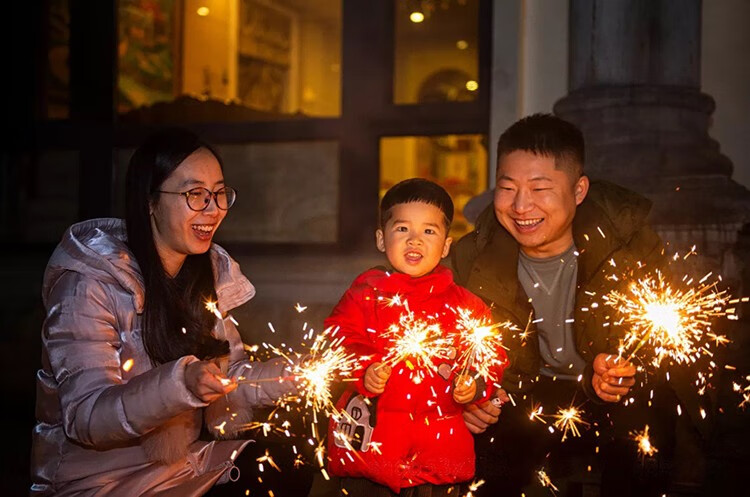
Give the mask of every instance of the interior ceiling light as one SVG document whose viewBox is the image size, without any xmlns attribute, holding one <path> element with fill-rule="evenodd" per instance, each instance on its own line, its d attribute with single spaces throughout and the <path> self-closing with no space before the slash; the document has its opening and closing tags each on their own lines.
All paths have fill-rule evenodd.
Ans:
<svg viewBox="0 0 750 497">
<path fill-rule="evenodd" d="M 414 23 L 419 23 L 423 22 L 425 18 L 424 14 L 420 11 L 414 11 L 410 14 L 409 19 Z"/>
<path fill-rule="evenodd" d="M 204 6 L 202 6 L 197 9 L 197 14 L 204 17 L 209 15 L 210 11 L 208 7 Z"/>
</svg>

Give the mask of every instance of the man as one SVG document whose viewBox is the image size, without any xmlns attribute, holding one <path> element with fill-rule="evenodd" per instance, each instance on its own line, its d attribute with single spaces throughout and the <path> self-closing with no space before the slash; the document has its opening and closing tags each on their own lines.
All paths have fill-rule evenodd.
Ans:
<svg viewBox="0 0 750 497">
<path fill-rule="evenodd" d="M 598 449 L 578 439 L 560 444 L 560 433 L 551 435 L 546 424 L 529 419 L 531 409 L 543 408 L 543 414 L 554 414 L 558 408 L 576 406 L 586 401 L 585 411 L 599 424 L 589 432 L 597 432 L 607 414 L 606 403 L 619 404 L 635 383 L 636 368 L 627 361 L 616 358 L 617 347 L 623 331 L 610 322 L 611 309 L 601 304 L 601 296 L 623 283 L 612 278 L 612 260 L 621 268 L 634 266 L 661 267 L 663 254 L 661 240 L 645 223 L 651 202 L 614 184 L 591 182 L 584 174 L 584 142 L 581 132 L 573 125 L 554 116 L 538 114 L 521 119 L 504 132 L 498 142 L 497 180 L 494 201 L 478 218 L 475 231 L 460 239 L 451 256 L 457 281 L 492 305 L 495 321 L 512 321 L 519 330 L 503 334 L 510 362 L 497 398 L 506 403 L 510 394 L 516 407 L 508 407 L 497 425 L 499 409 L 490 404 L 465 410 L 464 419 L 477 438 L 478 478 L 485 478 L 485 495 L 519 495 L 540 468 L 563 479 L 586 466 Z"/>
</svg>

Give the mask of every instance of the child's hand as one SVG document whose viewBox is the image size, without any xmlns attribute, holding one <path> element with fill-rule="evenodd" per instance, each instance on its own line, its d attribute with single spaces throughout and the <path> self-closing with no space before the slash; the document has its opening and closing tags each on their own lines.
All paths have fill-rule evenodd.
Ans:
<svg viewBox="0 0 750 497">
<path fill-rule="evenodd" d="M 378 395 L 383 393 L 386 383 L 391 375 L 392 369 L 391 367 L 379 362 L 377 362 L 370 365 L 367 369 L 364 376 L 364 386 L 370 393 Z"/>
<path fill-rule="evenodd" d="M 476 394 L 477 388 L 476 382 L 472 376 L 464 374 L 457 376 L 454 381 L 453 398 L 456 403 L 461 404 L 466 404 L 473 400 Z"/>
</svg>

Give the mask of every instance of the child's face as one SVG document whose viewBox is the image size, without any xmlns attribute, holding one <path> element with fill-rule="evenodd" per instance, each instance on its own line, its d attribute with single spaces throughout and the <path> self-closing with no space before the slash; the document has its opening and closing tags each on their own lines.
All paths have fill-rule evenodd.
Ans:
<svg viewBox="0 0 750 497">
<path fill-rule="evenodd" d="M 414 277 L 419 277 L 431 272 L 448 253 L 452 239 L 447 234 L 442 211 L 436 206 L 422 202 L 410 202 L 395 205 L 391 210 L 391 216 L 383 228 L 376 231 L 376 241 L 378 249 L 385 254 L 390 264 L 398 271 Z"/>
</svg>

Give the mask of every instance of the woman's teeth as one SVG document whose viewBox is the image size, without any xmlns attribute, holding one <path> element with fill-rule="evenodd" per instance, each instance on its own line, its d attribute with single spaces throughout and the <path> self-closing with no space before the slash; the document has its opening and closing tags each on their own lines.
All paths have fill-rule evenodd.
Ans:
<svg viewBox="0 0 750 497">
<path fill-rule="evenodd" d="M 523 227 L 532 226 L 542 221 L 542 218 L 535 218 L 537 219 L 532 219 L 524 220 L 516 219 L 515 222 L 520 226 L 525 226 Z"/>
<path fill-rule="evenodd" d="M 205 233 L 210 233 L 214 230 L 214 225 L 192 225 L 192 228 L 200 232 Z"/>
</svg>

